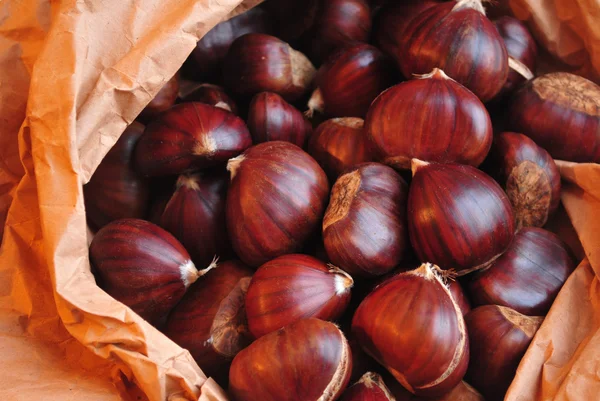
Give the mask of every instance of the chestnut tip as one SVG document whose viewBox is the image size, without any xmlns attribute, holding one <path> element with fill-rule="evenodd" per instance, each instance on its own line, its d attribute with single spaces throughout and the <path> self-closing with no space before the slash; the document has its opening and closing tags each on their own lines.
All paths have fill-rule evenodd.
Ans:
<svg viewBox="0 0 600 401">
<path fill-rule="evenodd" d="M 198 270 L 194 263 L 190 260 L 184 264 L 180 266 L 181 273 L 181 277 L 184 284 L 185 288 L 189 288 L 189 286 L 195 282 L 198 278 L 203 276 L 213 269 L 217 267 L 219 258 L 215 255 L 212 261 L 205 269 Z"/>
<path fill-rule="evenodd" d="M 430 73 L 422 74 L 413 73 L 413 78 L 418 79 L 437 79 L 450 80 L 456 82 L 456 81 L 445 73 L 442 69 L 438 68 L 433 68 L 433 69 Z"/>
<path fill-rule="evenodd" d="M 338 267 L 330 263 L 327 264 L 330 273 L 335 274 L 334 284 L 335 288 L 336 295 L 340 295 L 350 290 L 354 285 L 354 281 L 350 274 L 346 272 Z"/>
<path fill-rule="evenodd" d="M 199 190 L 199 181 L 200 175 L 198 174 L 185 174 L 179 176 L 176 182 L 176 188 L 185 187 L 195 191 Z"/>
<path fill-rule="evenodd" d="M 241 164 L 245 159 L 244 155 L 243 154 L 241 155 L 236 157 L 229 160 L 226 167 L 227 171 L 229 171 L 231 176 L 231 180 L 233 180 Z"/>
<path fill-rule="evenodd" d="M 303 113 L 308 118 L 312 118 L 316 112 L 322 114 L 324 111 L 324 101 L 321 90 L 320 88 L 316 88 L 313 92 L 307 104 L 308 110 Z"/>
<path fill-rule="evenodd" d="M 196 143 L 192 152 L 194 155 L 201 156 L 211 156 L 216 152 L 217 148 L 217 144 L 214 138 L 208 135 L 200 136 L 200 140 Z"/>
<path fill-rule="evenodd" d="M 214 107 L 220 108 L 230 112 L 232 112 L 230 105 L 225 102 L 221 101 L 217 102 Z"/>
<path fill-rule="evenodd" d="M 483 5 L 483 1 L 481 0 L 459 0 L 453 8 L 452 11 L 456 11 L 460 10 L 464 8 L 470 8 L 475 10 L 483 14 L 484 15 L 486 15 L 485 9 Z M 493 0 L 489 0 L 490 2 Z"/>
<path fill-rule="evenodd" d="M 339 118 L 334 118 L 330 120 L 339 125 L 355 129 L 362 129 L 364 126 L 364 121 L 362 118 L 356 117 L 337 117 Z"/>
<path fill-rule="evenodd" d="M 414 176 L 418 170 L 419 169 L 426 166 L 430 164 L 429 162 L 423 161 L 419 159 L 414 158 L 412 159 L 411 160 L 411 166 L 412 176 Z"/>
<path fill-rule="evenodd" d="M 511 56 L 508 57 L 508 62 L 509 68 L 515 71 L 522 76 L 527 80 L 530 80 L 534 78 L 534 75 L 530 69 L 524 64 L 520 61 L 516 59 Z"/>
</svg>

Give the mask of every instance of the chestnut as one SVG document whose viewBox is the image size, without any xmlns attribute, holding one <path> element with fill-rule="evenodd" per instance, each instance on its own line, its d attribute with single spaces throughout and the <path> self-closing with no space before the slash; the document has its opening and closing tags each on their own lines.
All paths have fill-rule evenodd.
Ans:
<svg viewBox="0 0 600 401">
<path fill-rule="evenodd" d="M 403 42 L 403 35 L 404 31 L 413 18 L 414 18 L 423 11 L 437 4 L 437 1 L 423 0 L 406 0 L 401 2 L 394 2 L 390 4 L 386 4 L 378 13 L 374 22 L 374 40 L 377 47 L 388 55 L 392 56 L 401 54 L 400 46 Z"/>
<path fill-rule="evenodd" d="M 410 242 L 420 259 L 430 261 L 445 269 L 456 269 L 459 276 L 487 267 L 507 249 L 514 235 L 515 228 L 513 215 L 510 203 L 505 193 L 496 182 L 484 173 L 474 167 L 454 164 L 424 163 L 418 160 L 413 160 L 413 174 L 408 197 L 408 223 Z"/>
<path fill-rule="evenodd" d="M 94 229 L 98 229 L 111 222 L 123 218 L 142 218 L 146 216 L 150 190 L 148 181 L 135 171 L 132 164 L 132 157 L 135 145 L 144 131 L 144 126 L 137 122 L 133 122 L 125 130 L 115 144 L 106 155 L 92 176 L 90 180 L 83 188 L 87 220 Z"/>
<path fill-rule="evenodd" d="M 183 102 L 195 102 L 204 103 L 233 113 L 237 115 L 238 111 L 237 105 L 231 97 L 229 97 L 223 88 L 219 86 L 211 84 L 201 84 L 194 87 L 191 92 L 187 93 L 182 99 Z"/>
<path fill-rule="evenodd" d="M 475 387 L 484 397 L 486 401 L 503 400 L 506 392 L 513 379 L 519 364 L 532 339 L 542 322 L 543 317 L 531 317 L 523 315 L 509 308 L 493 305 L 487 305 L 476 308 L 465 317 L 466 324 L 471 345 L 471 352 L 468 370 L 465 379 Z"/>
<path fill-rule="evenodd" d="M 481 0 L 461 0 L 440 3 L 425 10 L 414 17 L 403 32 L 403 41 L 400 46 L 401 51 L 393 54 L 405 77 L 410 77 L 414 74 L 426 74 L 436 67 L 442 69 L 452 78 L 469 89 L 484 102 L 494 98 L 504 86 L 509 72 L 507 51 L 503 40 L 491 21 L 486 18 Z"/>
<path fill-rule="evenodd" d="M 150 101 L 137 118 L 141 122 L 147 123 L 154 119 L 161 113 L 169 109 L 174 105 L 178 95 L 179 89 L 179 75 L 175 74 L 172 78 L 165 83 L 153 99 Z"/>
<path fill-rule="evenodd" d="M 448 286 L 449 290 L 452 296 L 459 307 L 463 315 L 464 316 L 471 311 L 471 306 L 470 302 L 465 293 L 462 286 L 458 281 L 454 280 L 448 280 Z"/>
<path fill-rule="evenodd" d="M 398 169 L 409 169 L 411 158 L 445 163 L 452 162 L 477 166 L 485 159 L 492 143 L 493 130 L 491 120 L 485 107 L 477 97 L 464 87 L 448 77 L 442 70 L 435 68 L 432 72 L 394 86 L 383 93 L 374 100 L 365 119 L 365 130 L 375 158 Z"/>
<path fill-rule="evenodd" d="M 417 397 L 402 387 L 392 378 L 385 375 L 384 377 L 384 381 L 395 398 L 396 401 L 423 401 L 427 400 L 432 401 L 485 401 L 482 395 L 474 388 L 464 381 L 462 381 L 450 391 L 439 397 L 429 398 Z"/>
<path fill-rule="evenodd" d="M 475 305 L 494 304 L 509 307 L 520 313 L 528 315 L 546 315 L 561 288 L 576 266 L 566 244 L 556 235 L 546 230 L 539 228 L 528 227 L 519 231 L 505 253 L 496 260 L 489 268 L 474 275 L 469 284 L 469 292 Z"/>
<path fill-rule="evenodd" d="M 536 145 L 534 141 L 522 134 L 505 132 L 494 136 L 492 147 L 482 169 L 492 176 L 505 190 L 513 207 L 517 228 L 532 226 L 541 227 L 545 225 L 549 217 L 557 210 L 560 200 L 561 179 L 558 168 L 548 152 Z"/>
<path fill-rule="evenodd" d="M 190 78 L 201 81 L 209 81 L 214 82 L 220 78 L 220 73 L 223 66 L 223 61 L 233 41 L 243 35 L 250 33 L 270 33 L 272 30 L 270 17 L 267 11 L 262 7 L 255 7 L 230 19 L 221 22 L 216 25 L 199 40 L 195 48 L 188 59 L 189 67 L 187 67 Z"/>
<path fill-rule="evenodd" d="M 271 141 L 287 141 L 295 144 L 300 147 L 304 147 L 307 139 L 312 134 L 312 126 L 300 111 L 285 101 L 282 97 L 275 93 L 263 92 L 256 95 L 251 101 L 248 116 L 247 124 L 255 144 Z"/>
<path fill-rule="evenodd" d="M 286 41 L 294 41 L 301 38 L 315 23 L 317 15 L 320 9 L 321 0 L 307 0 L 303 1 L 266 1 L 264 4 L 275 27 L 276 36 Z"/>
<path fill-rule="evenodd" d="M 294 49 L 287 43 L 275 37 L 265 34 L 252 33 L 241 36 L 233 42 L 225 59 L 224 72 L 225 82 L 229 89 L 240 96 L 251 96 L 264 91 L 274 92 L 280 95 L 287 101 L 294 101 L 301 97 L 309 88 L 315 75 L 316 71 L 309 59 L 302 53 Z"/>
<path fill-rule="evenodd" d="M 376 48 L 368 44 L 359 43 L 344 47 L 333 54 L 319 70 L 316 81 L 317 89 L 313 93 L 308 103 L 308 116 L 317 111 L 331 117 L 364 117 L 373 99 L 383 91 L 394 83 L 393 66 L 388 58 Z"/>
<path fill-rule="evenodd" d="M 448 275 L 437 266 L 425 263 L 417 269 L 396 275 L 376 287 L 362 302 L 356 311 L 352 323 L 352 332 L 364 349 L 388 370 L 402 386 L 418 396 L 435 397 L 448 392 L 460 382 L 466 370 L 469 356 L 469 342 L 462 314 L 444 281 Z"/>
<path fill-rule="evenodd" d="M 186 248 L 195 264 L 202 266 L 208 265 L 215 256 L 225 257 L 230 250 L 230 246 L 226 226 L 225 211 L 228 182 L 228 175 L 224 169 L 201 174 L 183 175 L 178 178 L 175 191 L 166 205 L 160 220 L 160 225 L 175 236 Z"/>
<path fill-rule="evenodd" d="M 324 245 L 331 262 L 350 273 L 361 276 L 376 276 L 385 274 L 397 266 L 406 254 L 408 243 L 406 208 L 408 189 L 406 182 L 390 167 L 377 163 L 366 163 L 357 166 L 340 176 L 333 186 L 329 203 L 323 221 L 323 235 Z"/>
<path fill-rule="evenodd" d="M 228 230 L 234 251 L 247 264 L 257 267 L 278 256 L 299 251 L 313 232 L 317 229 L 326 207 L 329 185 L 326 175 L 317 162 L 300 148 L 288 142 L 274 141 L 253 146 L 241 155 L 229 161 L 227 167 L 232 176 L 228 192 L 226 214 Z"/>
<path fill-rule="evenodd" d="M 319 125 L 310 138 L 308 146 L 308 152 L 323 168 L 331 180 L 335 180 L 344 171 L 358 164 L 371 161 L 370 153 L 366 136 L 364 132 L 364 119 L 353 117 L 347 117 L 345 118 L 336 118 L 324 121 Z"/>
<path fill-rule="evenodd" d="M 145 132 L 139 140 L 135 152 L 135 161 L 137 170 L 141 173 L 148 176 L 161 176 L 188 172 L 226 162 L 229 158 L 237 156 L 252 144 L 250 133 L 242 120 L 233 114 L 222 109 L 200 103 L 191 102 L 177 105 L 162 114 L 146 127 Z"/>
<path fill-rule="evenodd" d="M 347 341 L 341 331 L 332 323 L 313 318 L 298 321 L 260 338 L 236 355 L 231 366 L 229 377 L 229 393 L 235 401 L 255 401 L 276 400 L 299 401 L 332 401 L 337 399 L 348 385 L 351 369 L 351 352 Z"/>
<path fill-rule="evenodd" d="M 315 23 L 310 33 L 310 40 L 308 41 L 309 55 L 318 63 L 325 61 L 328 57 L 338 49 L 347 45 L 357 42 L 367 43 L 371 29 L 371 10 L 367 0 L 329 0 L 323 2 L 317 15 Z"/>
<path fill-rule="evenodd" d="M 386 386 L 379 374 L 371 372 L 367 372 L 361 377 L 359 381 L 347 389 L 343 394 L 340 401 L 396 401 L 394 397 Z"/>
<path fill-rule="evenodd" d="M 504 86 L 501 93 L 505 94 L 511 92 L 527 80 L 533 78 L 533 71 L 535 71 L 537 55 L 537 46 L 535 41 L 528 29 L 523 23 L 515 18 L 508 16 L 502 16 L 493 22 L 503 40 L 506 47 L 509 58 L 509 66 L 511 68 Z"/>
<path fill-rule="evenodd" d="M 170 233 L 151 223 L 140 219 L 121 219 L 112 222 L 100 229 L 94 237 L 90 245 L 90 260 L 100 285 L 107 293 L 131 308 L 143 318 L 156 325 L 160 323 L 183 296 L 187 288 L 200 276 L 212 268 L 214 264 L 201 271 L 197 270 L 185 248 Z"/>
<path fill-rule="evenodd" d="M 221 383 L 227 382 L 229 365 L 237 353 L 250 344 L 252 340 L 247 325 L 244 304 L 244 299 L 252 274 L 252 270 L 239 261 L 231 260 L 219 264 L 218 268 L 212 270 L 191 286 L 183 298 L 172 311 L 169 316 L 163 332 L 172 340 L 183 348 L 188 350 L 206 375 L 214 378 Z"/>
<path fill-rule="evenodd" d="M 258 338 L 303 318 L 314 317 L 324 320 L 335 320 L 340 317 L 348 305 L 350 298 L 350 290 L 353 285 L 353 279 L 346 273 L 333 265 L 329 265 L 311 256 L 296 254 L 291 254 L 278 257 L 260 266 L 253 276 L 245 300 L 246 310 L 249 330 L 254 337 Z"/>
<path fill-rule="evenodd" d="M 529 81 L 515 93 L 511 100 L 511 105 L 508 112 L 508 118 L 511 129 L 524 134 L 534 140 L 536 144 L 547 150 L 552 158 L 581 163 L 586 162 L 599 163 L 600 157 L 600 87 L 594 83 L 582 77 L 570 73 L 558 72 L 546 74 Z"/>
</svg>

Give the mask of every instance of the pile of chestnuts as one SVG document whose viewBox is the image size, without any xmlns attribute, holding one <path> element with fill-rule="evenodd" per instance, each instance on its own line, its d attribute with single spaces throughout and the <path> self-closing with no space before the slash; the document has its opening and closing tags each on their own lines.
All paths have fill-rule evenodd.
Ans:
<svg viewBox="0 0 600 401">
<path fill-rule="evenodd" d="M 201 40 L 178 74 L 169 81 L 108 153 L 84 189 L 88 223 L 95 232 L 89 256 L 98 285 L 188 351 L 206 374 L 214 378 L 235 401 L 420 400 L 502 400 L 532 339 L 577 262 L 559 237 L 543 228 L 559 207 L 561 182 L 555 158 L 576 162 L 600 162 L 600 87 L 581 77 L 563 71 L 535 77 L 536 43 L 524 24 L 509 16 L 490 22 L 480 0 L 386 2 L 362 0 L 319 0 L 288 2 L 272 0 L 215 27 Z"/>
</svg>

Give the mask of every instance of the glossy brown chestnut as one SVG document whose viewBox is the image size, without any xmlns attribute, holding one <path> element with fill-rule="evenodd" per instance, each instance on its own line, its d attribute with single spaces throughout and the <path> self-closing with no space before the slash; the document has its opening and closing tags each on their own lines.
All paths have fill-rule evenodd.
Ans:
<svg viewBox="0 0 600 401">
<path fill-rule="evenodd" d="M 256 339 L 294 322 L 306 318 L 313 317 L 325 320 L 335 320 L 340 317 L 346 308 L 350 299 L 350 290 L 353 285 L 353 280 L 348 274 L 333 265 L 329 265 L 311 256 L 296 254 L 291 254 L 278 257 L 262 265 L 255 273 L 250 284 L 245 300 L 249 330 Z"/>
<path fill-rule="evenodd" d="M 525 25 L 515 18 L 508 16 L 504 16 L 494 21 L 494 25 L 503 39 L 510 59 L 509 65 L 511 68 L 505 84 L 501 93 L 510 93 L 527 80 L 533 78 L 533 72 L 535 71 L 537 55 L 537 46 L 533 37 Z M 515 59 L 518 63 L 514 64 Z"/>
<path fill-rule="evenodd" d="M 256 95 L 251 101 L 250 106 L 247 123 L 255 144 L 271 141 L 285 141 L 293 143 L 300 147 L 304 147 L 307 139 L 312 134 L 312 126 L 300 111 L 285 101 L 282 97 L 275 93 L 267 92 L 263 92 Z"/>
<path fill-rule="evenodd" d="M 413 18 L 414 18 L 423 11 L 437 4 L 437 1 L 421 0 L 409 0 L 400 2 L 393 2 L 384 6 L 378 13 L 374 22 L 374 40 L 377 47 L 388 55 L 393 56 L 401 53 L 401 45 L 403 41 L 403 35 L 404 31 Z"/>
<path fill-rule="evenodd" d="M 159 324 L 183 296 L 187 288 L 200 276 L 214 266 L 209 266 L 206 270 L 198 271 L 184 247 L 170 233 L 151 223 L 140 219 L 121 219 L 104 226 L 94 237 L 90 246 L 90 260 L 101 285 L 106 292 L 129 307 L 152 324 Z"/>
<path fill-rule="evenodd" d="M 363 162 L 368 162 L 372 160 L 368 146 L 367 140 L 364 130 L 364 119 L 353 117 L 347 117 L 345 118 L 336 118 L 324 121 L 319 125 L 310 138 L 308 149 L 309 154 L 315 158 L 325 171 L 331 180 L 335 180 L 344 171 Z"/>
<path fill-rule="evenodd" d="M 427 263 L 415 270 L 399 274 L 376 287 L 374 291 L 365 298 L 355 313 L 352 324 L 352 331 L 365 351 L 377 360 L 409 391 L 419 396 L 436 397 L 448 392 L 460 382 L 466 370 L 469 357 L 469 342 L 462 314 L 444 282 L 444 273 L 436 266 Z"/>
<path fill-rule="evenodd" d="M 163 332 L 172 340 L 183 348 L 189 350 L 195 360 L 207 376 L 212 377 L 222 383 L 227 381 L 229 364 L 238 352 L 250 344 L 252 340 L 247 325 L 244 304 L 244 299 L 252 274 L 252 270 L 239 261 L 227 261 L 220 264 L 191 286 L 183 298 L 177 305 L 170 314 Z"/>
<path fill-rule="evenodd" d="M 376 96 L 394 83 L 393 67 L 389 59 L 375 47 L 367 44 L 360 43 L 342 48 L 329 58 L 327 62 L 320 68 L 316 82 L 318 88 L 313 93 L 308 103 L 309 115 L 317 111 L 332 117 L 359 117 L 363 118 L 366 114 L 370 104 Z"/>
<path fill-rule="evenodd" d="M 350 273 L 361 276 L 376 276 L 385 274 L 398 265 L 405 255 L 408 245 L 406 206 L 408 187 L 405 181 L 390 167 L 377 163 L 365 163 L 357 166 L 340 176 L 333 186 L 329 203 L 323 222 L 323 236 L 325 248 L 332 263 Z"/>
<path fill-rule="evenodd" d="M 151 121 L 161 113 L 169 109 L 174 105 L 178 95 L 179 89 L 179 75 L 175 74 L 171 79 L 166 82 L 156 95 L 142 111 L 137 119 L 142 122 L 147 123 Z"/>
<path fill-rule="evenodd" d="M 487 267 L 506 250 L 514 236 L 514 219 L 510 203 L 505 193 L 493 179 L 474 167 L 455 164 L 424 163 L 413 159 L 413 174 L 408 197 L 408 219 L 409 235 L 413 248 L 421 260 L 428 260 L 445 269 L 456 269 L 459 275 Z"/>
<path fill-rule="evenodd" d="M 459 282 L 455 280 L 448 280 L 448 287 L 452 296 L 459 307 L 463 315 L 464 316 L 471 311 L 471 307 L 469 299 L 467 297 L 463 288 Z"/>
<path fill-rule="evenodd" d="M 235 356 L 229 374 L 229 393 L 235 401 L 257 401 L 276 400 L 299 401 L 332 401 L 337 399 L 348 385 L 351 369 L 351 352 L 343 333 L 332 323 L 313 318 L 301 320 L 260 338 Z"/>
<path fill-rule="evenodd" d="M 135 145 L 144 131 L 144 126 L 136 121 L 128 126 L 112 148 L 108 152 L 92 176 L 90 180 L 83 188 L 87 220 L 94 229 L 98 229 L 115 220 L 123 218 L 144 218 L 148 209 L 149 191 L 149 182 L 133 169 L 132 157 Z"/>
<path fill-rule="evenodd" d="M 205 104 L 192 102 L 180 104 L 173 107 L 147 126 L 136 147 L 135 154 L 136 169 L 142 174 L 149 176 L 160 176 L 184 173 L 226 162 L 229 158 L 237 156 L 252 144 L 250 133 L 242 120 L 233 114 L 222 109 Z"/>
<path fill-rule="evenodd" d="M 329 189 L 328 178 L 316 161 L 298 147 L 288 142 L 274 141 L 253 146 L 241 155 L 229 161 L 227 167 L 231 174 L 231 181 L 228 192 L 226 213 L 228 229 L 233 248 L 239 257 L 249 265 L 257 267 L 276 257 L 299 251 L 312 233 L 318 228 L 326 206 Z"/>
<path fill-rule="evenodd" d="M 516 234 L 513 241 L 505 253 L 496 260 L 487 270 L 477 273 L 469 283 L 469 292 L 475 305 L 495 304 L 511 308 L 522 314 L 531 315 L 545 315 L 548 311 L 554 300 L 564 283 L 575 268 L 575 263 L 565 243 L 555 234 L 540 228 L 524 228 Z"/>
<path fill-rule="evenodd" d="M 480 0 L 462 0 L 441 3 L 425 10 L 417 15 L 408 25 L 402 34 L 404 39 L 399 53 L 393 54 L 405 77 L 410 77 L 414 74 L 426 74 L 436 67 L 442 69 L 451 77 L 469 89 L 485 103 L 497 95 L 505 84 L 509 72 L 507 51 L 502 38 L 492 23 L 486 18 L 484 9 Z"/>
<path fill-rule="evenodd" d="M 175 236 L 189 252 L 194 263 L 199 266 L 206 266 L 217 256 L 225 256 L 231 250 L 226 227 L 225 211 L 228 182 L 228 173 L 223 169 L 218 171 L 212 171 L 208 174 L 181 175 L 177 182 L 175 191 L 165 207 L 160 221 L 160 225 Z"/>
<path fill-rule="evenodd" d="M 534 141 L 522 134 L 505 132 L 494 136 L 493 144 L 486 160 L 481 168 L 492 176 L 505 190 L 512 205 L 515 216 L 517 228 L 530 226 L 542 227 L 556 210 L 560 201 L 560 195 L 561 183 L 559 170 L 551 156 L 547 151 L 536 145 Z"/>
<path fill-rule="evenodd" d="M 371 372 L 368 372 L 363 375 L 359 381 L 347 389 L 343 394 L 340 400 L 343 401 L 396 401 L 383 381 L 383 380 L 379 374 Z"/>
<path fill-rule="evenodd" d="M 318 63 L 325 61 L 328 57 L 338 49 L 347 45 L 357 42 L 367 42 L 371 29 L 371 10 L 367 0 L 329 0 L 323 2 L 320 10 L 317 15 L 316 21 L 310 33 L 309 48 L 310 50 L 308 54 Z"/>
<path fill-rule="evenodd" d="M 182 100 L 184 102 L 196 102 L 203 103 L 229 111 L 237 115 L 238 111 L 237 105 L 231 97 L 229 97 L 223 88 L 219 86 L 211 84 L 200 84 L 194 88 L 191 92 L 185 95 Z"/>
<path fill-rule="evenodd" d="M 543 317 L 531 317 L 523 315 L 509 308 L 492 305 L 485 305 L 477 308 L 467 315 L 465 319 L 471 345 L 471 352 L 468 370 L 465 379 L 481 392 L 486 401 L 503 400 L 506 392 L 515 375 L 518 366 L 535 333 L 543 321 Z"/>
<path fill-rule="evenodd" d="M 519 90 L 515 94 L 511 100 L 508 119 L 513 130 L 524 134 L 534 140 L 536 144 L 547 150 L 553 158 L 576 162 L 600 162 L 600 87 L 587 79 L 568 73 L 559 72 L 547 74 L 536 78 L 528 82 Z"/>
<path fill-rule="evenodd" d="M 220 75 L 223 65 L 223 61 L 230 47 L 234 40 L 243 35 L 250 33 L 270 33 L 272 29 L 270 18 L 267 11 L 261 7 L 255 7 L 230 19 L 223 21 L 216 25 L 200 39 L 188 60 L 191 64 L 188 69 L 191 77 L 197 80 L 214 82 L 221 78 Z"/>
<path fill-rule="evenodd" d="M 492 143 L 493 132 L 491 120 L 485 107 L 474 94 L 447 76 L 442 70 L 435 69 L 430 73 L 397 85 L 384 92 L 373 101 L 365 120 L 365 130 L 375 158 L 398 169 L 410 169 L 410 159 L 417 158 L 427 161 L 444 162 L 453 162 L 477 166 L 485 159 Z"/>
<path fill-rule="evenodd" d="M 232 92 L 242 96 L 252 96 L 262 91 L 274 92 L 280 95 L 287 101 L 292 101 L 296 100 L 306 93 L 311 84 L 316 72 L 315 68 L 305 55 L 294 49 L 287 43 L 273 36 L 262 34 L 247 34 L 235 40 L 231 46 L 225 60 L 224 71 L 225 83 Z"/>
</svg>

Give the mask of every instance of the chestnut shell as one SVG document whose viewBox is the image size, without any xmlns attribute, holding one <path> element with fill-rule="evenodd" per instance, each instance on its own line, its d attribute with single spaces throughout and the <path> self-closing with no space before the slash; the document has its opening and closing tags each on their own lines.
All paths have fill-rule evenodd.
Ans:
<svg viewBox="0 0 600 401">
<path fill-rule="evenodd" d="M 477 166 L 483 162 L 491 146 L 493 133 L 491 120 L 485 107 L 473 93 L 445 75 L 443 71 L 435 69 L 430 73 L 399 84 L 385 91 L 374 100 L 365 119 L 365 131 L 375 158 L 398 169 L 409 169 L 411 158 L 446 163 L 453 162 Z"/>
<path fill-rule="evenodd" d="M 511 205 L 505 193 L 493 179 L 474 167 L 455 164 L 444 164 L 432 163 L 417 167 L 410 185 L 408 200 L 408 223 L 410 239 L 414 249 L 421 260 L 431 261 L 444 269 L 456 269 L 460 275 L 483 268 L 507 249 L 513 237 L 515 229 Z"/>
<path fill-rule="evenodd" d="M 299 251 L 312 234 L 317 230 L 326 206 L 329 187 L 327 176 L 315 160 L 300 148 L 288 142 L 273 141 L 253 146 L 240 156 L 229 161 L 228 169 L 231 173 L 231 181 L 228 192 L 226 213 L 228 229 L 233 248 L 241 259 L 248 264 L 256 267 L 278 256 Z"/>
<path fill-rule="evenodd" d="M 507 51 L 503 40 L 494 26 L 481 11 L 460 5 L 455 0 L 434 5 L 420 13 L 412 20 L 403 33 L 404 41 L 401 47 L 401 52 L 393 54 L 405 77 L 410 77 L 414 74 L 426 74 L 436 67 L 443 70 L 451 77 L 469 89 L 484 102 L 488 101 L 498 94 L 506 81 L 509 72 Z"/>
<path fill-rule="evenodd" d="M 519 230 L 507 251 L 494 262 L 487 270 L 476 273 L 469 283 L 469 292 L 473 301 L 477 305 L 494 304 L 508 307 L 526 315 L 546 315 L 558 293 L 569 276 L 575 268 L 575 263 L 565 243 L 556 235 L 543 229 L 530 227 Z"/>
<path fill-rule="evenodd" d="M 194 88 L 182 98 L 182 102 L 196 102 L 203 103 L 226 110 L 238 115 L 238 109 L 235 102 L 225 91 L 222 87 L 211 84 L 200 84 Z"/>
</svg>

